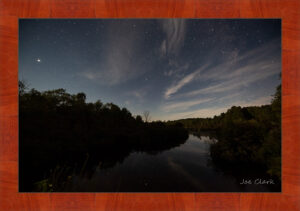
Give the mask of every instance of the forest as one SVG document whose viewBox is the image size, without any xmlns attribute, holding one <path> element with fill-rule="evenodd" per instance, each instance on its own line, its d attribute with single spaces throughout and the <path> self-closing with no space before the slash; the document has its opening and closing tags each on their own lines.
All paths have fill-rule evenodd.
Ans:
<svg viewBox="0 0 300 211">
<path fill-rule="evenodd" d="M 67 180 L 72 178 L 72 174 L 83 172 L 90 165 L 97 163 L 103 168 L 109 168 L 120 162 L 133 151 L 154 154 L 166 150 L 184 143 L 188 137 L 188 131 L 179 123 L 168 124 L 161 122 L 150 122 L 144 121 L 140 115 L 133 117 L 131 113 L 125 108 L 120 108 L 116 105 L 112 103 L 103 104 L 100 100 L 94 103 L 87 103 L 85 93 L 71 94 L 67 93 L 64 89 L 59 89 L 41 92 L 34 89 L 29 90 L 21 80 L 19 83 L 19 133 L 20 187 L 20 191 L 61 191 L 67 183 Z"/>
<path fill-rule="evenodd" d="M 150 154 L 156 154 L 175 147 L 185 143 L 189 133 L 200 136 L 200 134 L 206 131 L 214 135 L 218 141 L 210 145 L 210 153 L 214 164 L 222 167 L 233 167 L 237 169 L 242 165 L 251 165 L 255 167 L 264 169 L 266 173 L 281 181 L 281 86 L 278 87 L 270 105 L 244 107 L 234 106 L 223 113 L 212 118 L 194 118 L 163 122 L 159 121 L 149 121 L 146 115 L 143 119 L 141 115 L 133 116 L 126 108 L 122 108 L 112 103 L 103 103 L 99 100 L 93 103 L 86 101 L 85 93 L 69 94 L 63 89 L 50 90 L 41 92 L 35 89 L 28 89 L 24 82 L 19 81 L 19 173 L 20 191 L 61 191 L 65 190 L 73 175 L 87 173 L 91 166 L 97 165 L 102 169 L 112 167 L 121 162 L 132 152 L 144 152 Z"/>
<path fill-rule="evenodd" d="M 244 107 L 234 106 L 227 110 L 228 111 L 212 118 L 194 118 L 172 121 L 172 123 L 182 123 L 185 128 L 196 135 L 201 133 L 204 131 L 211 131 L 216 137 L 218 141 L 210 146 L 210 151 L 213 161 L 223 167 L 227 166 L 236 167 L 243 165 L 250 165 L 263 168 L 270 175 L 281 181 L 281 85 L 279 85 L 270 105 Z"/>
</svg>

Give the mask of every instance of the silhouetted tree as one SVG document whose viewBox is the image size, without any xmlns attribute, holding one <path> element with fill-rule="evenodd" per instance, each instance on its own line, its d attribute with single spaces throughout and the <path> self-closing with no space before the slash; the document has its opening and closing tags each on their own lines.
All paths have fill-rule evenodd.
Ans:
<svg viewBox="0 0 300 211">
<path fill-rule="evenodd" d="M 142 121 L 142 117 L 139 115 L 136 116 L 136 121 L 141 123 Z"/>
<path fill-rule="evenodd" d="M 150 112 L 149 111 L 145 111 L 144 110 L 143 115 L 145 122 L 149 122 L 150 120 Z"/>
<path fill-rule="evenodd" d="M 280 179 L 281 173 L 281 84 L 277 88 L 270 105 L 244 107 L 234 106 L 227 110 L 228 111 L 212 118 L 192 118 L 179 120 L 175 121 L 183 124 L 185 128 L 186 128 L 195 134 L 205 131 L 212 131 L 216 132 L 218 142 L 212 145 L 210 149 L 212 157 L 215 162 L 220 162 L 224 164 L 241 164 L 250 163 L 263 166 L 266 168 L 267 173 Z"/>
<path fill-rule="evenodd" d="M 42 190 L 49 191 L 48 186 L 51 181 L 51 190 L 56 191 L 66 183 L 70 172 L 78 170 L 77 165 L 81 165 L 86 166 L 86 162 L 82 162 L 88 157 L 88 163 L 92 165 L 101 162 L 101 168 L 109 168 L 122 161 L 133 151 L 140 151 L 151 153 L 162 151 L 179 145 L 185 142 L 188 136 L 187 130 L 178 125 L 167 125 L 163 123 L 143 123 L 141 115 L 134 118 L 128 109 L 120 107 L 112 103 L 104 104 L 99 100 L 94 103 L 86 103 L 86 96 L 84 93 L 72 94 L 67 93 L 65 89 L 58 89 L 41 92 L 35 89 L 28 90 L 24 84 L 20 82 L 19 106 L 20 170 L 20 190 L 25 191 L 33 191 L 34 181 L 45 181 L 38 184 L 38 190 Z M 149 121 L 149 111 L 146 116 L 146 120 Z"/>
</svg>

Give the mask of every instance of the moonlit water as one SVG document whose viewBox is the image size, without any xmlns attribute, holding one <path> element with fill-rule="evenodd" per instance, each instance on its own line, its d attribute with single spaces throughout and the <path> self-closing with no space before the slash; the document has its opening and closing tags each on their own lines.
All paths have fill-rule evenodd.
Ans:
<svg viewBox="0 0 300 211">
<path fill-rule="evenodd" d="M 245 192 L 260 191 L 264 192 L 269 191 L 267 186 L 257 185 L 239 185 L 243 177 L 237 177 L 224 172 L 213 165 L 210 155 L 209 148 L 211 143 L 218 141 L 207 136 L 200 136 L 200 138 L 190 134 L 188 140 L 180 146 L 157 154 L 150 154 L 138 152 L 131 153 L 123 162 L 117 164 L 111 168 L 105 169 L 95 166 L 92 174 L 81 176 L 75 176 L 72 183 L 68 188 L 68 191 L 109 192 L 233 192 L 238 191 Z"/>
</svg>

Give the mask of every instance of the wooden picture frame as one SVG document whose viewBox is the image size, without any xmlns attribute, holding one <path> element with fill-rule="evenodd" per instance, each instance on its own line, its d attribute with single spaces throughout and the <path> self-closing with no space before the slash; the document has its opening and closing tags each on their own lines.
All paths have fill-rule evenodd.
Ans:
<svg viewBox="0 0 300 211">
<path fill-rule="evenodd" d="M 37 211 L 48 210 L 56 211 L 67 210 L 161 210 L 244 210 L 286 210 L 300 210 L 300 123 L 300 0 L 294 0 L 167 0 L 110 0 L 0 0 L 0 7 L 0 140 L 0 210 L 6 211 L 31 210 Z M 282 193 L 277 193 L 18 193 L 18 18 L 135 18 L 267 18 L 281 18 L 282 22 Z"/>
</svg>

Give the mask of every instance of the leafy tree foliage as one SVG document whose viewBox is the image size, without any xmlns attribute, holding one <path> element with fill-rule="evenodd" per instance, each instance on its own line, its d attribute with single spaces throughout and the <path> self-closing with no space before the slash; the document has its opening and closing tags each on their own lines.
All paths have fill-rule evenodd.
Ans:
<svg viewBox="0 0 300 211">
<path fill-rule="evenodd" d="M 67 93 L 65 89 L 58 89 L 41 92 L 34 89 L 27 90 L 24 85 L 20 81 L 19 104 L 20 156 L 20 190 L 25 191 L 29 191 L 33 190 L 33 183 L 39 181 L 50 181 L 49 176 L 51 174 L 51 181 L 56 181 L 57 185 L 51 184 L 51 190 L 56 191 L 63 187 L 62 183 L 72 174 L 65 169 L 73 169 L 78 172 L 82 171 L 78 166 L 92 165 L 92 163 L 102 163 L 101 168 L 108 168 L 120 162 L 133 151 L 141 151 L 149 153 L 156 153 L 179 145 L 185 142 L 188 136 L 187 130 L 176 124 L 167 124 L 160 122 L 143 122 L 142 117 L 138 115 L 136 118 L 125 108 L 121 108 L 113 103 L 104 104 L 99 100 L 94 103 L 87 103 L 85 93 L 71 94 Z M 66 177 L 57 177 L 57 174 L 66 174 Z M 83 163 L 88 154 L 88 164 Z M 45 190 L 44 183 L 41 183 L 41 189 Z M 61 182 L 57 182 L 60 178 L 64 178 Z"/>
<path fill-rule="evenodd" d="M 245 107 L 235 106 L 231 107 L 228 111 L 212 118 L 195 118 L 185 119 L 174 121 L 181 123 L 190 131 L 196 134 L 205 131 L 216 131 L 218 142 L 212 145 L 210 150 L 213 159 L 215 163 L 221 163 L 222 165 L 243 164 L 243 165 L 252 164 L 259 165 L 265 168 L 267 173 L 281 180 L 281 86 L 278 86 L 276 92 L 270 105 Z"/>
</svg>

